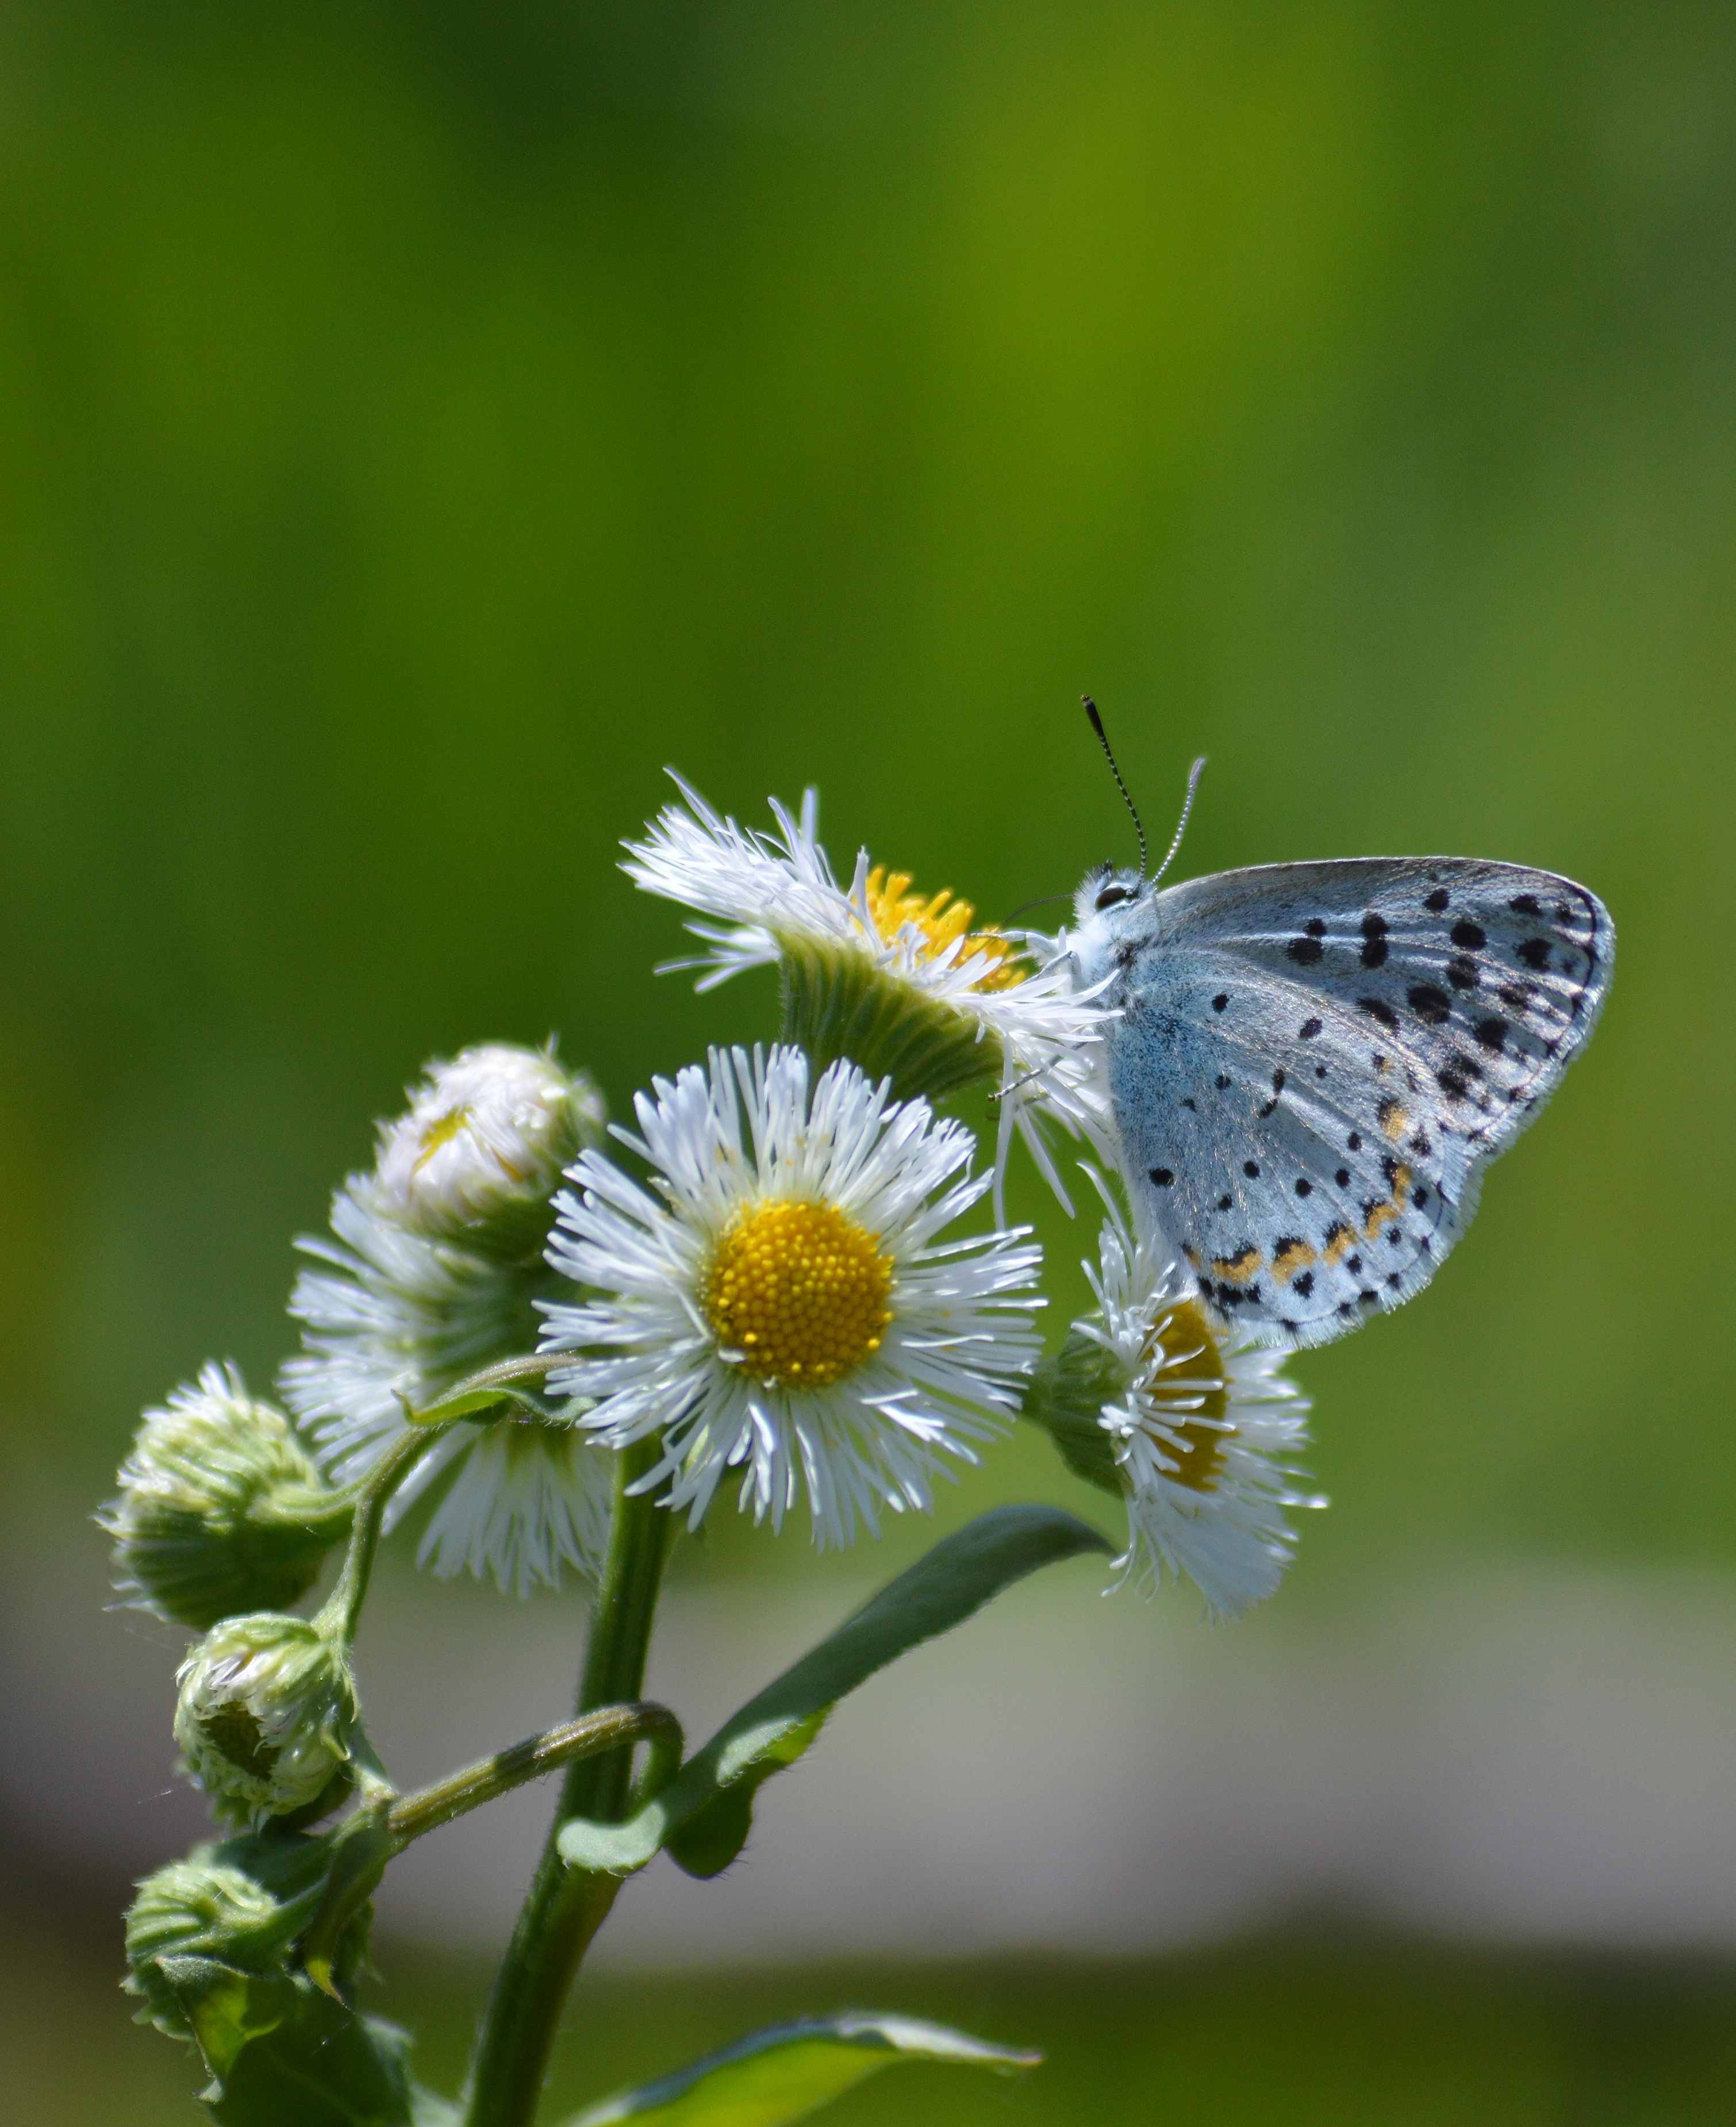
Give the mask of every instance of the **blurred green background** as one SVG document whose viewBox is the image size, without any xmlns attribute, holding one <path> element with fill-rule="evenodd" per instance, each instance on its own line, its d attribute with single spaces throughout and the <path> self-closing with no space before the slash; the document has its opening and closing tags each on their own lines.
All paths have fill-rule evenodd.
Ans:
<svg viewBox="0 0 1736 2127">
<path fill-rule="evenodd" d="M 1542 1126 L 1492 1177 L 1476 1232 L 1421 1304 L 1306 1361 L 1327 1492 L 1280 1605 L 1326 1637 L 1355 1633 L 1422 1577 L 1622 1573 L 1718 1605 L 1736 1591 L 1729 1340 L 1730 675 L 1736 647 L 1736 23 L 1715 6 L 966 5 L 351 5 L 20 10 L 0 30 L 0 1249 L 7 1585 L 66 1597 L 13 1639 L 14 1668 L 73 1679 L 106 1639 L 102 1541 L 87 1523 L 139 1412 L 215 1351 L 266 1382 L 286 1350 L 291 1248 L 423 1059 L 480 1037 L 561 1038 L 622 1106 L 650 1073 L 770 1026 L 769 978 L 703 999 L 650 972 L 679 929 L 617 872 L 615 844 L 664 800 L 665 761 L 742 818 L 816 782 L 835 856 L 861 843 L 1002 917 L 1129 841 L 1076 698 L 1095 693 L 1150 817 L 1166 823 L 1193 752 L 1211 756 L 1183 870 L 1297 857 L 1436 850 L 1515 858 L 1586 878 L 1615 913 L 1621 963 L 1605 1025 Z M 1667 1961 L 1615 1940 L 1557 1953 L 1380 1935 L 1326 1908 L 1237 1944 L 1092 1967 L 998 1961 L 603 1980 L 561 2072 L 571 2097 L 769 2016 L 865 1997 L 1049 2048 L 1054 2065 L 1018 2088 L 890 2077 L 839 2106 L 845 2120 L 1506 2121 L 1727 2120 L 1736 2104 L 1736 1935 Z M 15 1830 L 1 2014 L 38 2120 L 191 2120 L 187 2063 L 112 1997 L 123 1867 Z M 455 2063 L 480 1980 L 469 1950 L 400 1942 L 384 2000 Z M 824 1578 L 802 1542 L 721 1524 L 679 1568 L 694 1587 Z M 1086 1506 L 1038 1442 L 1015 1442 L 941 1518 L 1038 1491 Z M 1058 1318 L 1085 1246 L 1020 1172 L 1015 1200 L 1052 1249 Z M 33 1714 L 13 1734 L 14 1779 L 78 1789 L 81 1765 L 32 1765 Z M 1090 1635 L 1091 1591 L 1060 1581 L 1042 1598 L 1062 1634 Z M 891 1571 L 929 1528 L 898 1531 L 854 1573 Z M 69 2044 L 79 2066 L 64 2101 L 47 2085 Z"/>
</svg>

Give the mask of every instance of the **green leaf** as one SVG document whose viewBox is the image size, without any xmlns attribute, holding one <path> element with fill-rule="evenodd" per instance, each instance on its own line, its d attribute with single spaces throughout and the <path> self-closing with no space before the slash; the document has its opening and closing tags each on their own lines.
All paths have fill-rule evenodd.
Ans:
<svg viewBox="0 0 1736 2127">
<path fill-rule="evenodd" d="M 413 2127 L 415 2115 L 405 2059 L 409 2043 L 404 2032 L 380 2020 L 360 2016 L 303 1982 L 296 1983 L 303 1998 L 300 2015 L 246 2046 L 229 2073 L 220 2096 L 206 2101 L 221 2127 Z"/>
<path fill-rule="evenodd" d="M 668 1835 L 667 1851 L 685 1874 L 706 1880 L 723 1872 L 740 1855 L 751 1831 L 754 1797 L 765 1779 L 796 1762 L 816 1740 L 828 1716 L 829 1708 L 818 1712 L 769 1746 L 737 1779 Z"/>
<path fill-rule="evenodd" d="M 656 2082 L 616 2094 L 567 2122 L 567 2127 L 612 2127 L 612 2122 L 652 2120 L 667 2127 L 778 2127 L 802 2119 L 867 2077 L 901 2060 L 936 2062 L 1016 2073 L 1039 2064 L 1041 2054 L 996 2046 L 944 2027 L 905 2017 L 854 2011 L 768 2029 Z"/>
<path fill-rule="evenodd" d="M 212 2082 L 211 2094 L 219 2093 L 234 2063 L 247 2045 L 273 2031 L 295 2009 L 292 1985 L 286 1972 L 263 1975 L 248 1972 L 222 1959 L 202 1954 L 176 1954 L 154 1959 L 156 1970 L 179 2006 Z"/>
<path fill-rule="evenodd" d="M 699 1874 L 713 1874 L 739 1850 L 748 1829 L 738 1799 L 720 1808 L 721 1798 L 745 1779 L 757 1784 L 802 1754 L 833 1704 L 901 1654 L 961 1622 L 1000 1590 L 1043 1566 L 1110 1547 L 1097 1532 L 1057 1509 L 1015 1505 L 991 1511 L 943 1541 L 739 1711 L 651 1802 L 626 1823 L 610 1826 L 572 1819 L 561 1830 L 559 1850 L 570 1865 L 592 1872 L 626 1874 L 642 1867 L 686 1827 Z M 725 1860 L 715 1859 L 735 1839 Z"/>
<path fill-rule="evenodd" d="M 406 1419 L 413 1424 L 425 1427 L 480 1414 L 505 1404 L 537 1421 L 561 1420 L 570 1414 L 570 1398 L 554 1404 L 538 1394 L 534 1385 L 542 1383 L 551 1372 L 572 1363 L 570 1354 L 532 1354 L 495 1363 L 461 1380 L 433 1402 L 419 1409 L 404 1405 Z"/>
<path fill-rule="evenodd" d="M 404 2064 L 407 2040 L 395 2026 L 364 2016 L 322 1992 L 305 1977 L 281 1968 L 266 1973 L 248 1973 L 208 1956 L 175 1955 L 158 1960 L 162 1976 L 180 2003 L 211 2081 L 202 2098 L 222 2127 L 413 2127 L 412 2099 Z"/>
</svg>

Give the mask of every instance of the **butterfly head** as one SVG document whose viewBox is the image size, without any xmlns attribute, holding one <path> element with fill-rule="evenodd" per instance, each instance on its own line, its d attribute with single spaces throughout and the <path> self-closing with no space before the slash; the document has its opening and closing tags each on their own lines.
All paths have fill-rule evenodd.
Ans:
<svg viewBox="0 0 1736 2127">
<path fill-rule="evenodd" d="M 1111 970 L 1123 941 L 1139 923 L 1153 897 L 1156 882 L 1137 870 L 1103 865 L 1087 874 L 1074 899 L 1074 921 L 1067 942 L 1083 987 L 1092 985 Z"/>
</svg>

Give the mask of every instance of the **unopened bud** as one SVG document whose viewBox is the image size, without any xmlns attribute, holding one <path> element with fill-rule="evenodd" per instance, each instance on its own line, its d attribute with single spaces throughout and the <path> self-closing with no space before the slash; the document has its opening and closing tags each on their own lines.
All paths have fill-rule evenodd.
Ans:
<svg viewBox="0 0 1736 2127">
<path fill-rule="evenodd" d="M 200 1955 L 254 1971 L 266 1969 L 287 1944 L 279 1901 L 244 1871 L 215 1859 L 220 1850 L 203 1846 L 185 1859 L 171 1863 L 140 1883 L 138 1897 L 125 1918 L 125 1945 L 130 1974 L 123 1985 L 144 2001 L 138 2020 L 151 2022 L 168 2035 L 190 2039 L 195 2036 L 179 1992 L 169 1980 L 159 1959 Z"/>
<path fill-rule="evenodd" d="M 189 1656 L 177 1675 L 180 1691 L 173 1730 L 188 1774 L 205 1789 L 219 1816 L 234 1823 L 258 1825 L 270 1818 L 309 1823 L 340 1803 L 352 1784 L 350 1765 L 359 1719 L 359 1703 L 343 1652 L 313 1623 L 288 1614 L 259 1613 L 226 1620 L 214 1628 Z"/>
<path fill-rule="evenodd" d="M 376 1209 L 412 1231 L 435 1239 L 461 1241 L 496 1254 L 519 1256 L 540 1251 L 552 1217 L 550 1201 L 564 1171 L 582 1150 L 601 1141 L 606 1113 L 599 1092 L 585 1073 L 567 1070 L 548 1053 L 493 1043 L 468 1049 L 453 1060 L 432 1064 L 404 1116 L 383 1125 L 371 1196 Z"/>
<path fill-rule="evenodd" d="M 196 1386 L 177 1389 L 165 1408 L 148 1412 L 119 1475 L 120 1494 L 97 1518 L 115 1541 L 113 1559 L 121 1594 L 168 1619 L 202 1630 L 230 1615 L 292 1604 L 313 1585 L 327 1551 L 348 1532 L 349 1503 L 326 1483 L 280 1411 L 249 1397 L 239 1371 L 211 1364 L 201 1370 Z"/>
<path fill-rule="evenodd" d="M 286 1836 L 276 1831 L 202 1846 L 143 1880 L 125 1921 L 125 1945 L 130 1972 L 122 1986 L 144 2002 L 137 2018 L 176 2038 L 196 2038 L 187 2006 L 197 1969 L 174 1960 L 207 1959 L 231 1971 L 264 1974 L 282 1964 L 319 1908 L 332 1864 L 333 1842 L 326 1836 Z M 364 1907 L 341 1936 L 335 1982 L 342 1988 L 352 1984 L 365 1954 L 369 1910 Z"/>
</svg>

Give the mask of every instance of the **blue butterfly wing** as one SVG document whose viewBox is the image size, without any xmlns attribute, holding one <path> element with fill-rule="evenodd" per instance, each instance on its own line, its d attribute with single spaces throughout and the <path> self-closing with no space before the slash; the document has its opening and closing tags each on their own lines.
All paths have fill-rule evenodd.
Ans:
<svg viewBox="0 0 1736 2127">
<path fill-rule="evenodd" d="M 1322 1343 L 1408 1298 L 1429 1281 L 1473 1212 L 1483 1168 L 1532 1120 L 1594 1026 L 1613 967 L 1614 930 L 1604 905 L 1584 887 L 1549 874 L 1477 860 L 1372 859 L 1261 867 L 1192 881 L 1156 896 L 1125 940 L 1124 1016 L 1109 1043 L 1110 1093 L 1131 1177 L 1220 1312 L 1270 1343 Z"/>
</svg>

